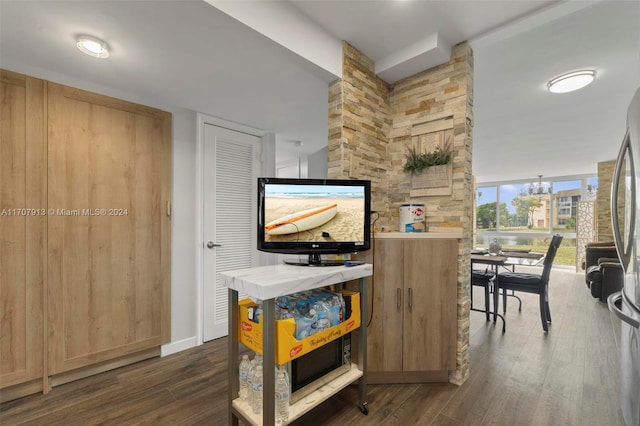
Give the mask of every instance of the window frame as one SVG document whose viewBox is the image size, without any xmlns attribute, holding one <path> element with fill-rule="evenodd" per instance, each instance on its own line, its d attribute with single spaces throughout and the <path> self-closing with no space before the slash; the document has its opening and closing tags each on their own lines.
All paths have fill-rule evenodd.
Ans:
<svg viewBox="0 0 640 426">
<path fill-rule="evenodd" d="M 555 234 L 563 235 L 565 238 L 576 239 L 576 233 L 575 229 L 571 232 L 563 232 L 553 229 L 554 217 L 560 216 L 559 200 L 548 202 L 549 208 L 549 226 L 546 232 L 533 231 L 527 232 L 508 231 L 502 230 L 502 226 L 499 212 L 501 187 L 509 185 L 528 185 L 539 182 L 537 178 L 524 179 L 505 181 L 483 182 L 476 183 L 475 195 L 480 192 L 484 192 L 488 189 L 495 189 L 496 219 L 495 230 L 482 231 L 477 228 L 477 220 L 473 223 L 475 239 L 479 233 L 490 238 L 503 237 L 532 237 L 551 236 Z M 587 193 L 587 185 L 597 185 L 598 179 L 597 174 L 586 174 L 583 175 L 558 176 L 543 178 L 543 183 L 550 183 L 555 187 L 557 182 L 574 181 L 581 181 L 580 192 L 580 201 L 595 201 L 595 197 L 591 196 Z M 573 203 L 573 196 L 562 196 L 570 201 L 568 207 L 570 211 L 569 215 L 562 215 L 564 219 L 571 217 L 574 210 Z M 477 199 L 475 197 L 474 216 L 476 215 L 478 206 Z"/>
</svg>

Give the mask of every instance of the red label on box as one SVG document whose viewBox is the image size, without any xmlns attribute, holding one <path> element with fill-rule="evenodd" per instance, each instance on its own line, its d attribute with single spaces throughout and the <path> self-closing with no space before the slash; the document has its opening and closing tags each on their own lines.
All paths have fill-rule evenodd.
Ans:
<svg viewBox="0 0 640 426">
<path fill-rule="evenodd" d="M 346 329 L 347 331 L 351 330 L 354 326 L 355 325 L 355 321 L 354 320 L 347 322 L 347 329 Z"/>
<path fill-rule="evenodd" d="M 248 332 L 252 331 L 252 327 L 253 328 L 251 324 L 244 321 L 242 321 L 241 326 L 243 331 L 248 331 Z"/>
<path fill-rule="evenodd" d="M 302 351 L 303 345 L 297 345 L 290 350 L 290 357 L 292 358 Z"/>
</svg>

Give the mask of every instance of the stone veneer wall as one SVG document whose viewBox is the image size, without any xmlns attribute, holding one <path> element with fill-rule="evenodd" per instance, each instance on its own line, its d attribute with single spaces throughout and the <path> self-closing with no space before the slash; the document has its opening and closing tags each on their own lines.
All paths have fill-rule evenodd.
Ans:
<svg viewBox="0 0 640 426">
<path fill-rule="evenodd" d="M 598 162 L 598 186 L 595 207 L 596 229 L 597 241 L 602 242 L 613 241 L 613 233 L 611 219 L 611 188 L 616 161 Z M 624 189 L 620 189 L 618 197 L 620 201 L 618 215 L 622 227 L 624 222 Z"/>
<path fill-rule="evenodd" d="M 375 228 L 398 231 L 398 209 L 401 203 L 414 202 L 424 203 L 427 211 L 427 226 L 432 231 L 444 231 L 448 228 L 462 229 L 463 237 L 458 254 L 458 309 L 456 370 L 450 375 L 450 382 L 462 384 L 469 375 L 469 253 L 471 248 L 473 227 L 473 183 L 471 171 L 472 148 L 473 58 L 471 49 L 465 42 L 453 47 L 450 61 L 398 82 L 391 87 L 375 75 L 373 63 L 347 43 L 343 43 L 343 79 L 330 84 L 329 115 L 329 142 L 328 177 L 333 178 L 358 178 L 372 180 L 372 209 L 379 213 Z M 453 143 L 452 186 L 451 195 L 423 196 L 411 189 L 410 175 L 403 171 L 407 148 L 428 142 L 429 134 L 443 130 Z"/>
<path fill-rule="evenodd" d="M 388 164 L 388 134 L 391 120 L 389 116 L 389 108 L 388 103 L 389 85 L 374 74 L 374 63 L 347 43 L 343 41 L 343 78 L 330 84 L 329 89 L 329 131 L 328 154 L 328 178 L 355 178 L 372 180 L 372 210 L 382 214 L 388 210 L 386 175 Z"/>
</svg>

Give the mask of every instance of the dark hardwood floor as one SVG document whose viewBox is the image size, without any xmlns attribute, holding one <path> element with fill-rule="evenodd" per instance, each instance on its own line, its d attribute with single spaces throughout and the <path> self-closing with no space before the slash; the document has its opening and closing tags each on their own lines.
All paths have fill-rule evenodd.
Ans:
<svg viewBox="0 0 640 426">
<path fill-rule="evenodd" d="M 502 334 L 500 325 L 485 322 L 484 314 L 472 312 L 470 349 L 471 353 L 471 376 L 461 387 L 451 384 L 370 385 L 368 389 L 369 415 L 365 416 L 356 408 L 357 394 L 355 386 L 348 388 L 294 423 L 298 425 L 589 425 L 607 426 L 623 425 L 618 402 L 618 357 L 619 321 L 609 314 L 606 305 L 590 297 L 581 274 L 559 269 L 552 272 L 550 301 L 553 323 L 548 334 L 543 333 L 539 320 L 537 296 L 521 295 L 523 302 L 522 312 L 517 312 L 517 302 L 510 297 L 506 333 Z M 227 425 L 227 339 L 223 338 L 171 356 L 149 360 L 57 387 L 46 395 L 34 395 L 0 405 L 0 425 L 26 425 Z M 477 299 L 482 306 L 482 293 L 477 293 Z"/>
</svg>

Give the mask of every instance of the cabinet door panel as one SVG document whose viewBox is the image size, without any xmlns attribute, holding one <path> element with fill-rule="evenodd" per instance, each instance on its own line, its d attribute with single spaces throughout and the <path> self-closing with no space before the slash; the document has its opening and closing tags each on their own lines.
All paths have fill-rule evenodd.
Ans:
<svg viewBox="0 0 640 426">
<path fill-rule="evenodd" d="M 44 248 L 46 220 L 46 148 L 44 136 L 44 81 L 2 70 L 0 76 L 0 306 L 0 388 L 31 381 L 43 376 L 43 297 L 45 253 Z"/>
<path fill-rule="evenodd" d="M 49 151 L 48 176 L 49 208 L 56 212 L 48 217 L 49 326 L 50 340 L 49 374 L 54 374 L 157 346 L 168 340 L 169 319 L 168 293 L 169 289 L 168 262 L 170 228 L 164 205 L 169 200 L 166 175 L 170 173 L 170 115 L 160 111 L 55 84 L 49 83 L 48 104 L 48 147 Z"/>
<path fill-rule="evenodd" d="M 404 371 L 437 371 L 455 368 L 457 270 L 457 240 L 419 240 L 406 240 L 404 244 L 404 269 L 405 295 L 412 298 L 405 303 L 403 366 Z"/>
<path fill-rule="evenodd" d="M 402 371 L 402 300 L 397 300 L 398 296 L 402 297 L 403 277 L 403 242 L 399 240 L 381 240 L 375 240 L 375 249 L 373 291 L 373 315 L 371 324 L 368 330 L 368 371 L 374 372 L 381 371 Z M 367 319 L 362 319 L 364 324 Z"/>
</svg>

